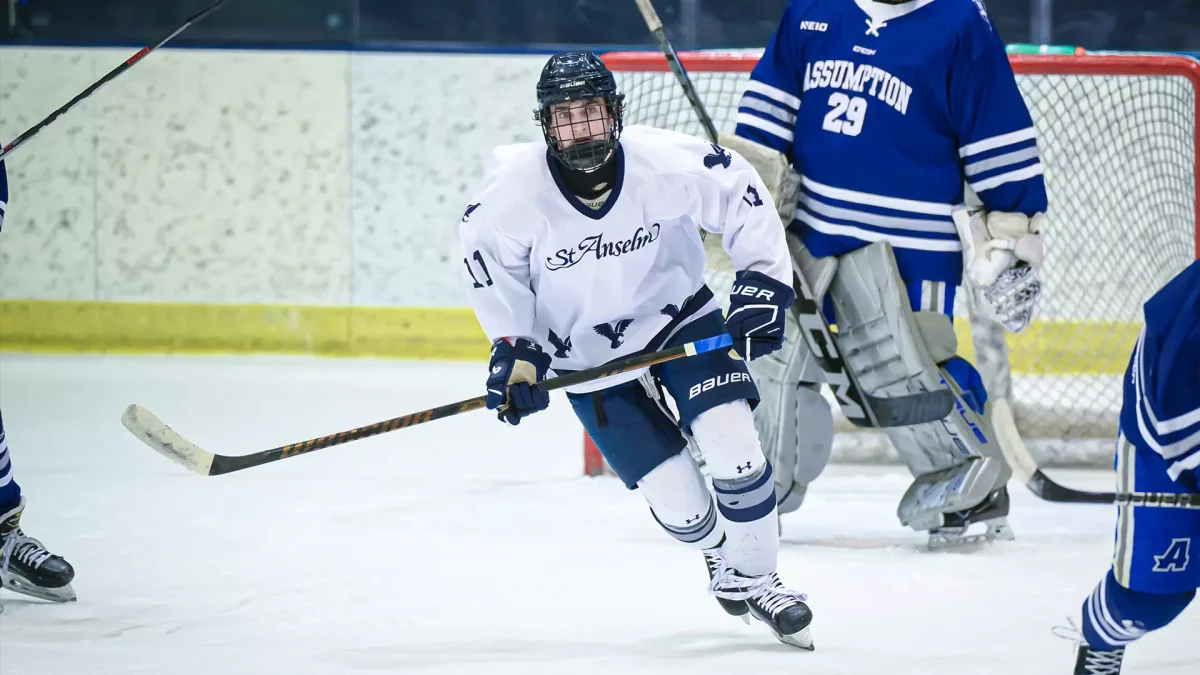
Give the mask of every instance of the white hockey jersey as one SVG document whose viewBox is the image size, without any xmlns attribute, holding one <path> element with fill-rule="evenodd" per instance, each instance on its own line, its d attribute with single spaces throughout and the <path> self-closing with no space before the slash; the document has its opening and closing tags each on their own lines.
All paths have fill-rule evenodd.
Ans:
<svg viewBox="0 0 1200 675">
<path fill-rule="evenodd" d="M 567 189 L 556 162 L 542 142 L 497 147 L 479 193 L 467 208 L 459 228 L 465 258 L 462 276 L 473 308 L 489 340 L 523 337 L 538 342 L 552 358 L 552 370 L 560 374 L 597 366 L 622 357 L 657 350 L 677 329 L 720 307 L 704 281 L 705 257 L 698 227 L 720 237 L 736 269 L 757 271 L 790 285 L 792 270 L 782 225 L 769 194 L 752 166 L 738 154 L 680 133 L 636 125 L 624 128 L 616 157 L 616 181 L 600 209 L 589 208 Z M 568 388 L 575 393 L 593 391 L 637 378 L 641 370 Z"/>
</svg>

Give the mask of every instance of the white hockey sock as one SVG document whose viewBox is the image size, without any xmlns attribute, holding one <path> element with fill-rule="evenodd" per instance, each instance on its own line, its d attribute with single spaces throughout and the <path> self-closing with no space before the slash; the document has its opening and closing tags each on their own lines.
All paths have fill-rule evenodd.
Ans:
<svg viewBox="0 0 1200 675">
<path fill-rule="evenodd" d="M 699 415 L 691 424 L 692 433 L 703 455 L 712 478 L 719 511 L 725 521 L 726 541 L 722 548 L 724 556 L 730 565 L 745 575 L 759 576 L 776 570 L 779 547 L 777 511 L 772 468 L 762 452 L 749 405 L 744 401 L 736 401 L 718 406 Z"/>
<path fill-rule="evenodd" d="M 653 516 L 668 534 L 686 544 L 701 549 L 714 548 L 724 535 L 723 524 L 699 468 L 689 452 L 685 450 L 662 463 L 638 482 L 638 488 L 649 505 Z"/>
</svg>

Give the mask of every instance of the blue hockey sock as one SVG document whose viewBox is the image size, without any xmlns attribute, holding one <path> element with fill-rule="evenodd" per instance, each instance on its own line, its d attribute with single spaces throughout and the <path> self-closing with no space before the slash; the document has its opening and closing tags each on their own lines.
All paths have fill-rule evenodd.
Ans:
<svg viewBox="0 0 1200 675">
<path fill-rule="evenodd" d="M 12 466 L 8 451 L 7 437 L 4 429 L 2 416 L 0 416 L 0 513 L 8 511 L 19 503 L 21 495 L 21 491 L 13 476 Z"/>
<path fill-rule="evenodd" d="M 1116 580 L 1111 569 L 1082 606 L 1082 632 L 1089 646 L 1096 651 L 1112 651 L 1123 648 L 1139 639 L 1147 633 L 1165 627 L 1185 609 L 1195 596 L 1195 590 L 1183 593 L 1167 594 L 1147 593 L 1124 588 Z"/>
</svg>

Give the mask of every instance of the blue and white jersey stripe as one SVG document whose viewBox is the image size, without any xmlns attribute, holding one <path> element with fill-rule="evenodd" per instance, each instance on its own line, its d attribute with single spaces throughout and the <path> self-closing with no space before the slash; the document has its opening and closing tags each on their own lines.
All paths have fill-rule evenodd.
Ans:
<svg viewBox="0 0 1200 675">
<path fill-rule="evenodd" d="M 736 133 L 787 155 L 794 140 L 794 129 L 800 105 L 800 98 L 783 90 L 752 78 L 747 84 L 747 89 L 739 103 Z"/>
<path fill-rule="evenodd" d="M 806 176 L 802 178 L 801 192 L 795 218 L 813 231 L 826 235 L 848 237 L 867 242 L 888 241 L 895 247 L 937 252 L 959 252 L 963 248 L 951 216 L 954 206 L 947 204 L 905 199 L 835 187 L 818 182 Z"/>
<path fill-rule="evenodd" d="M 1141 451 L 1151 451 L 1167 461 L 1167 471 L 1172 480 L 1178 481 L 1190 471 L 1193 481 L 1200 477 L 1200 261 L 1196 261 L 1169 282 L 1144 305 L 1146 324 L 1140 333 L 1126 373 L 1121 418 L 1121 430 L 1127 440 Z"/>
<path fill-rule="evenodd" d="M 1024 129 L 996 136 L 962 146 L 958 152 L 964 163 L 964 173 L 973 190 L 980 194 L 1015 182 L 1024 181 L 1044 173 L 1036 141 L 1036 130 L 1031 126 Z"/>
</svg>

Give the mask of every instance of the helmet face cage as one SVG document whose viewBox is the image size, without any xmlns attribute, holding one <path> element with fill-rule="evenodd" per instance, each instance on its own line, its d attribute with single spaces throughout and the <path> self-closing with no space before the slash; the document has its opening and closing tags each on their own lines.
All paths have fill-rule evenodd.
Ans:
<svg viewBox="0 0 1200 675">
<path fill-rule="evenodd" d="M 542 128 L 544 138 L 552 154 L 567 168 L 582 171 L 596 170 L 609 160 L 616 148 L 622 128 L 624 96 L 618 93 L 615 78 L 604 64 L 596 55 L 586 52 L 555 54 L 544 67 L 537 86 L 539 108 L 535 112 L 535 119 Z M 598 111 L 582 105 L 574 106 L 563 115 L 557 115 L 551 110 L 555 104 L 580 102 L 600 98 L 604 107 Z M 589 136 L 590 140 L 574 142 L 577 130 Z M 586 110 L 586 118 L 580 118 L 580 109 Z M 607 118 L 603 125 L 598 123 Z"/>
<path fill-rule="evenodd" d="M 542 127 L 544 137 L 552 153 L 565 165 L 575 170 L 586 171 L 597 169 L 606 163 L 616 148 L 622 128 L 624 106 L 623 95 L 599 97 L 582 97 L 578 99 L 568 99 L 564 102 L 597 98 L 602 101 L 599 112 L 589 105 L 579 107 L 585 109 L 586 121 L 579 120 L 578 110 L 568 112 L 569 117 L 554 114 L 552 102 L 539 110 L 538 119 Z M 585 125 L 592 139 L 573 143 L 575 127 Z M 600 122 L 604 123 L 602 135 L 595 132 L 601 131 L 597 127 Z"/>
</svg>

